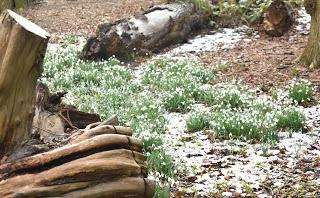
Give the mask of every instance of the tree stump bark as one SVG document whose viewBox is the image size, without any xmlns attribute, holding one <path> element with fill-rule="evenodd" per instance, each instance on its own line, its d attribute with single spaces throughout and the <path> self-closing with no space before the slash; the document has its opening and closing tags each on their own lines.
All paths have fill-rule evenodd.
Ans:
<svg viewBox="0 0 320 198">
<path fill-rule="evenodd" d="M 82 59 L 107 59 L 113 56 L 121 60 L 129 60 L 134 58 L 135 56 L 144 54 L 147 52 L 154 52 L 169 45 L 185 41 L 188 37 L 191 31 L 199 29 L 204 25 L 208 18 L 207 12 L 198 6 L 197 6 L 191 1 L 185 1 L 176 3 L 155 6 L 146 11 L 142 14 L 129 19 L 124 19 L 112 24 L 107 23 L 99 25 L 97 31 L 96 36 L 90 37 L 85 45 L 81 55 Z"/>
<path fill-rule="evenodd" d="M 42 73 L 42 63 L 50 35 L 41 28 L 13 12 L 9 10 L 1 15 L 0 20 L 0 106 L 0 158 L 11 155 L 13 151 L 19 149 L 26 141 L 31 128 L 34 109 L 35 90 L 37 78 Z"/>
</svg>

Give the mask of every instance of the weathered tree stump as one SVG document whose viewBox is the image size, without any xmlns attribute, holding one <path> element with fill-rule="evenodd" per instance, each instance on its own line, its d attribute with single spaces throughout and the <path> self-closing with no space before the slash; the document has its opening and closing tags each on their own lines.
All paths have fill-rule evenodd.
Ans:
<svg viewBox="0 0 320 198">
<path fill-rule="evenodd" d="M 273 1 L 266 11 L 264 15 L 263 26 L 263 28 L 266 33 L 271 36 L 278 37 L 284 35 L 289 29 L 293 22 L 293 19 L 291 13 L 292 11 L 286 3 L 281 0 L 273 0 Z"/>
<path fill-rule="evenodd" d="M 0 198 L 19 197 L 104 197 L 109 198 L 140 197 L 152 198 L 155 191 L 155 186 L 154 182 L 146 178 L 148 173 L 145 156 L 143 154 L 143 144 L 141 140 L 132 137 L 132 130 L 127 127 L 117 126 L 118 120 L 117 116 L 112 116 L 104 122 L 100 122 L 99 115 L 77 111 L 74 107 L 61 103 L 61 99 L 67 92 L 62 92 L 51 94 L 46 86 L 41 83 L 35 84 L 42 70 L 42 63 L 49 37 L 48 33 L 29 21 L 9 10 L 0 17 L 0 151 Z"/>
<path fill-rule="evenodd" d="M 207 12 L 195 5 L 192 1 L 185 1 L 176 3 L 155 6 L 146 11 L 142 14 L 129 19 L 124 19 L 111 24 L 107 23 L 99 25 L 96 36 L 90 37 L 85 45 L 81 55 L 82 59 L 107 59 L 113 56 L 122 60 L 128 60 L 137 55 L 148 52 L 154 52 L 169 45 L 185 41 L 188 37 L 191 31 L 198 29 L 203 26 L 208 18 Z"/>
<path fill-rule="evenodd" d="M 24 144 L 28 137 L 28 133 L 31 127 L 34 109 L 35 90 L 37 78 L 42 73 L 42 63 L 50 35 L 45 31 L 39 27 L 22 17 L 11 11 L 3 13 L 0 18 L 0 158 L 11 155 L 13 151 L 18 149 Z"/>
</svg>

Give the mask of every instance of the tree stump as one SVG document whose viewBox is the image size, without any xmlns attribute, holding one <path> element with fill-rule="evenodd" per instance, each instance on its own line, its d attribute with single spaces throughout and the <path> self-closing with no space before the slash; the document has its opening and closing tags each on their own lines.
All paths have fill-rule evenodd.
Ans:
<svg viewBox="0 0 320 198">
<path fill-rule="evenodd" d="M 120 20 L 112 24 L 107 23 L 99 25 L 95 36 L 89 38 L 82 51 L 81 58 L 86 59 L 107 59 L 113 56 L 121 60 L 128 60 L 132 59 L 136 56 L 148 52 L 154 52 L 162 48 L 175 43 L 186 41 L 191 31 L 199 29 L 204 25 L 208 18 L 207 12 L 198 6 L 197 6 L 191 1 L 185 1 L 183 2 L 174 3 L 163 5 L 158 5 L 153 7 L 141 14 L 129 19 Z"/>
<path fill-rule="evenodd" d="M 31 128 L 34 109 L 35 90 L 36 82 L 42 71 L 42 63 L 50 35 L 41 28 L 13 12 L 9 10 L 1 15 L 0 20 L 0 106 L 0 158 L 11 155 L 13 151 L 18 149 L 24 144 L 28 137 L 28 134 Z"/>
<path fill-rule="evenodd" d="M 269 35 L 271 36 L 278 37 L 284 35 L 289 29 L 293 22 L 293 17 L 292 19 L 291 11 L 289 7 L 286 3 L 281 0 L 273 0 L 273 1 L 266 11 L 264 15 L 263 26 L 264 31 Z"/>
</svg>

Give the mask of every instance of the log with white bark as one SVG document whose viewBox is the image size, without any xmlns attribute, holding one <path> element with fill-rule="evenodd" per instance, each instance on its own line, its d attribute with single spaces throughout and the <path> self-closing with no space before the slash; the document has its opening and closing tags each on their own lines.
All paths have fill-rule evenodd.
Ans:
<svg viewBox="0 0 320 198">
<path fill-rule="evenodd" d="M 129 60 L 138 54 L 149 52 L 154 52 L 162 48 L 176 43 L 180 43 L 186 41 L 190 33 L 194 30 L 198 30 L 205 25 L 208 18 L 207 12 L 198 6 L 197 6 L 191 1 L 186 1 L 169 4 L 159 5 L 153 7 L 141 14 L 129 19 L 124 19 L 112 24 L 107 23 L 99 25 L 95 36 L 89 38 L 82 52 L 81 57 L 84 59 L 107 59 L 113 56 L 122 60 Z"/>
</svg>

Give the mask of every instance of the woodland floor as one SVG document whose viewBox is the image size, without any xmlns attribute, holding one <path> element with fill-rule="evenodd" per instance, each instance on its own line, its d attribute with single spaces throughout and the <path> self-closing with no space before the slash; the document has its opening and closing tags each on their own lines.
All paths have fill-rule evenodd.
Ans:
<svg viewBox="0 0 320 198">
<path fill-rule="evenodd" d="M 100 23 L 111 22 L 136 14 L 153 5 L 160 2 L 160 0 L 147 0 L 149 1 L 141 0 L 46 0 L 36 5 L 32 5 L 28 9 L 24 10 L 22 14 L 32 21 L 48 31 L 49 31 L 52 36 L 50 42 L 54 43 L 57 42 L 61 42 L 63 37 L 66 35 L 73 35 L 87 37 L 91 34 L 95 33 L 96 28 Z"/>
<path fill-rule="evenodd" d="M 200 54 L 199 56 L 202 61 L 209 66 L 218 63 L 230 64 L 230 67 L 228 68 L 219 76 L 218 81 L 226 81 L 234 79 L 242 79 L 247 84 L 253 86 L 258 86 L 261 88 L 268 90 L 269 88 L 287 85 L 289 80 L 292 80 L 294 77 L 307 79 L 317 86 L 320 79 L 320 69 L 312 70 L 296 62 L 297 59 L 302 52 L 307 41 L 308 36 L 306 36 L 292 30 L 283 36 L 276 38 L 271 38 L 267 35 L 261 34 L 259 38 L 255 38 L 250 42 L 240 41 L 233 49 L 225 50 L 219 50 L 216 52 L 209 52 Z"/>
<path fill-rule="evenodd" d="M 272 38 L 260 32 L 259 38 L 251 36 L 249 32 L 246 38 L 251 38 L 251 42 L 241 41 L 236 44 L 234 48 L 225 50 L 223 49 L 218 49 L 212 52 L 202 52 L 194 54 L 206 65 L 209 66 L 223 63 L 230 66 L 219 75 L 218 81 L 238 80 L 240 79 L 250 86 L 257 87 L 267 90 L 275 86 L 282 86 L 286 85 L 288 81 L 295 77 L 300 77 L 309 80 L 316 85 L 320 84 L 320 69 L 313 70 L 295 62 L 302 52 L 307 41 L 308 35 L 302 34 L 295 30 L 291 30 L 285 35 L 278 38 Z M 124 0 L 120 1 L 114 0 L 107 1 L 101 0 L 49 0 L 26 9 L 22 14 L 50 32 L 52 37 L 50 42 L 55 43 L 63 42 L 63 38 L 69 35 L 81 36 L 86 38 L 95 32 L 97 25 L 103 22 L 111 22 L 137 14 L 155 4 L 163 2 L 160 0 L 152 0 L 148 1 L 142 0 Z"/>
<path fill-rule="evenodd" d="M 302 52 L 307 41 L 308 35 L 300 32 L 293 28 L 285 35 L 278 38 L 272 38 L 256 31 L 253 35 L 250 29 L 244 32 L 244 36 L 236 42 L 232 48 L 225 49 L 221 46 L 216 47 L 215 50 L 202 52 L 192 53 L 192 56 L 186 55 L 185 56 L 197 58 L 208 67 L 220 64 L 227 65 L 224 69 L 220 70 L 215 81 L 220 82 L 226 82 L 232 80 L 241 80 L 250 87 L 254 88 L 258 88 L 267 93 L 271 88 L 284 87 L 294 78 L 301 78 L 309 80 L 315 85 L 320 85 L 320 69 L 311 69 L 299 64 L 295 61 Z M 102 0 L 48 0 L 47 2 L 30 7 L 22 12 L 25 16 L 49 31 L 52 35 L 51 43 L 61 43 L 69 35 L 81 36 L 85 38 L 94 33 L 97 25 L 103 22 L 112 22 L 138 13 L 152 5 L 161 2 L 161 0 L 123 0 L 119 1 L 113 0 L 106 1 Z M 257 159 L 262 161 L 253 161 L 250 166 L 246 166 L 245 170 L 251 170 L 258 171 L 256 175 L 268 172 L 268 171 L 277 173 L 271 169 L 278 166 L 280 171 L 285 170 L 288 174 L 298 170 L 298 172 L 292 173 L 300 176 L 294 181 L 298 184 L 305 180 L 316 180 L 316 171 L 311 171 L 311 177 L 303 177 L 306 170 L 304 165 L 309 163 L 300 163 L 300 158 L 295 159 L 292 167 L 287 167 L 287 159 L 293 159 L 294 151 L 290 151 L 291 144 L 285 144 L 288 147 L 283 155 L 278 149 L 275 156 L 280 158 L 284 157 L 286 162 L 274 162 L 274 159 L 261 158 L 259 154 L 252 154 L 252 159 Z M 309 157 L 318 163 L 320 158 L 318 157 L 319 137 L 316 133 L 316 138 L 311 140 L 301 151 L 311 152 L 310 156 L 305 153 L 302 157 Z M 210 148 L 215 146 L 223 152 L 231 142 L 216 142 L 215 145 L 209 143 L 204 145 L 201 152 L 208 152 L 203 155 L 215 155 L 218 159 L 222 158 L 225 154 L 218 156 L 219 152 L 211 152 Z M 203 187 L 208 186 L 207 181 L 203 181 L 196 177 L 187 177 L 185 186 L 183 182 L 179 185 L 187 189 L 191 188 L 190 183 L 196 183 Z M 181 136 L 190 134 L 184 134 L 185 123 L 180 121 L 184 119 L 184 115 L 176 114 L 170 114 L 169 118 L 175 126 L 178 123 L 183 123 Z M 306 109 L 306 113 L 315 114 L 311 120 L 319 125 L 320 115 L 318 110 L 320 107 L 313 107 L 315 108 Z M 298 134 L 293 138 L 292 142 L 303 141 L 309 140 L 304 134 Z M 225 181 L 230 180 L 229 173 L 218 173 L 217 178 L 222 177 Z M 202 169 L 207 169 L 206 165 L 202 158 L 198 156 Z M 208 142 L 208 138 L 202 139 L 204 135 L 200 133 L 199 138 L 202 142 Z M 283 175 L 283 171 L 276 175 L 274 181 L 278 181 L 279 177 Z M 199 151 L 193 148 L 194 145 L 190 143 L 188 148 L 197 152 Z M 245 144 L 249 151 L 253 151 L 252 146 Z M 187 197 L 184 195 L 179 196 L 181 192 L 176 192 L 176 197 Z M 175 46 L 165 50 L 162 54 L 172 50 Z M 214 161 L 209 168 L 220 163 Z M 268 191 L 265 189 L 258 189 L 259 192 Z M 211 175 L 212 170 L 200 173 L 203 174 L 210 172 Z M 260 182 L 268 182 L 268 178 Z M 314 131 L 319 131 L 318 125 Z M 267 188 L 272 184 L 266 183 Z M 266 166 L 260 168 L 261 163 Z M 226 161 L 227 165 L 232 159 Z M 243 155 L 238 157 L 243 160 Z M 297 169 L 298 164 L 302 169 Z M 224 167 L 218 167 L 220 171 Z M 256 178 L 258 182 L 262 178 Z M 284 188 L 284 190 L 290 190 L 290 188 Z M 239 167 L 238 164 L 233 167 Z M 210 175 L 211 181 L 213 176 Z M 189 197 L 193 197 L 191 193 Z"/>
</svg>

